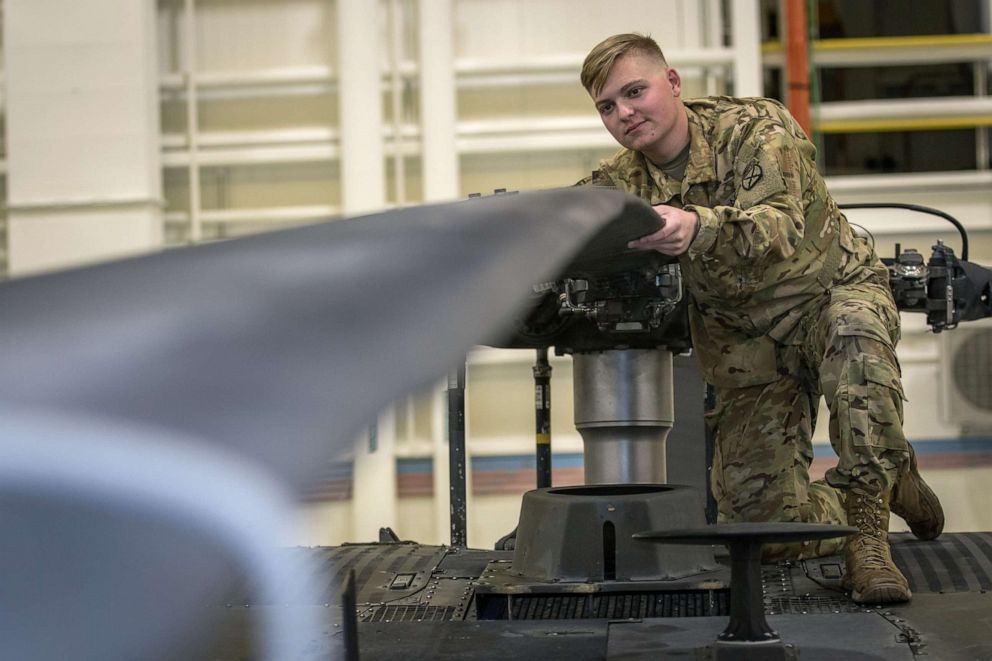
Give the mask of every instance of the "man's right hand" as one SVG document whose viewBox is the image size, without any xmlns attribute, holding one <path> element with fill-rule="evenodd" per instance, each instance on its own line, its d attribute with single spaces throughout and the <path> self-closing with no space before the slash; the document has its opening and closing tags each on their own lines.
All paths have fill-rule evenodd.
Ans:
<svg viewBox="0 0 992 661">
<path fill-rule="evenodd" d="M 661 204 L 653 207 L 661 219 L 662 225 L 660 229 L 653 233 L 628 243 L 628 248 L 648 250 L 655 250 L 665 255 L 678 256 L 685 253 L 698 231 L 700 221 L 697 214 L 673 206 Z"/>
</svg>

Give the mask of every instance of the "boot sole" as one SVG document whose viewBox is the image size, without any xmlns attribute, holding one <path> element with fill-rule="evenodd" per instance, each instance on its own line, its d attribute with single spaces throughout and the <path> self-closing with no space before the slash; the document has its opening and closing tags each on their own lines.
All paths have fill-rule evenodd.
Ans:
<svg viewBox="0 0 992 661">
<path fill-rule="evenodd" d="M 919 521 L 915 523 L 907 520 L 910 529 L 918 539 L 927 541 L 935 539 L 942 533 L 944 525 L 944 516 L 943 511 L 935 494 L 923 480 L 919 478 L 921 487 L 921 491 L 925 494 L 923 500 L 930 501 L 938 503 L 936 509 L 928 507 L 930 516 L 927 520 Z M 936 524 L 930 523 L 936 520 Z"/>
<path fill-rule="evenodd" d="M 932 506 L 926 507 L 928 515 L 926 519 L 912 521 L 907 518 L 898 506 L 893 506 L 891 511 L 905 520 L 914 536 L 921 540 L 926 541 L 936 539 L 942 533 L 945 519 L 942 507 L 936 495 L 919 473 L 916 454 L 910 445 L 910 474 L 917 483 L 921 494 L 921 503 L 928 503 Z"/>
<path fill-rule="evenodd" d="M 877 584 L 871 586 L 862 592 L 852 591 L 851 598 L 854 602 L 861 604 L 870 604 L 897 603 L 909 601 L 912 596 L 911 591 L 907 588 L 898 584 Z"/>
</svg>

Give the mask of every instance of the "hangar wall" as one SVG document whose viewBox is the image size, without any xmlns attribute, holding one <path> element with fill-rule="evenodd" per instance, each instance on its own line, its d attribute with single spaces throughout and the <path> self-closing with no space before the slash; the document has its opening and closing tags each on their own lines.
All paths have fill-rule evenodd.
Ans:
<svg viewBox="0 0 992 661">
<path fill-rule="evenodd" d="M 617 31 L 651 32 L 683 75 L 685 94 L 775 94 L 783 55 L 777 45 L 778 3 L 772 0 L 631 0 L 622 4 L 600 0 L 96 0 L 82 13 L 74 0 L 3 0 L 5 91 L 4 264 L 11 275 L 156 247 L 222 239 L 269 228 L 425 201 L 451 200 L 499 188 L 523 190 L 571 184 L 615 150 L 576 80 L 583 55 L 598 40 Z M 876 42 L 818 43 L 813 53 L 821 72 L 945 63 L 970 67 L 975 80 L 967 97 L 936 84 L 931 95 L 904 98 L 894 85 L 884 96 L 823 101 L 817 121 L 828 137 L 823 150 L 880 143 L 897 138 L 908 143 L 933 133 L 934 155 L 957 145 L 940 130 L 964 130 L 974 163 L 943 170 L 943 157 L 905 167 L 859 166 L 854 157 L 827 162 L 828 184 L 840 202 L 895 201 L 934 205 L 963 219 L 972 233 L 971 260 L 992 264 L 992 174 L 989 170 L 989 62 L 992 58 L 988 0 L 914 3 L 949 35 L 913 42 L 889 23 Z M 425 542 L 447 539 L 447 486 L 445 436 L 441 385 L 385 412 L 348 462 L 329 465 L 327 483 L 308 505 L 314 544 L 373 538 L 381 524 Z M 481 350 L 469 358 L 470 544 L 487 545 L 512 527 L 532 445 L 530 353 Z M 909 316 L 900 350 L 908 396 L 907 431 L 918 442 L 974 441 L 966 447 L 982 456 L 989 429 L 963 429 L 938 406 L 943 345 Z M 958 238 L 934 221 L 887 212 L 851 212 L 851 219 L 870 229 L 885 256 L 899 243 L 925 251 L 936 236 L 956 247 Z M 570 362 L 554 360 L 555 442 L 559 481 L 581 480 L 580 443 L 571 423 Z M 968 486 L 992 476 L 972 454 L 971 468 L 928 468 L 954 499 L 949 527 L 989 529 L 992 521 L 969 502 Z M 879 22 L 867 3 L 836 2 L 828 4 L 870 26 Z M 82 192 L 61 185 L 96 171 Z M 115 143 L 126 156 L 100 160 Z M 43 47 L 60 59 L 38 60 Z"/>
<path fill-rule="evenodd" d="M 155 70 L 155 10 L 147 3 L 107 0 L 87 4 L 53 0 L 9 0 L 3 5 L 4 97 L 4 242 L 7 249 L 0 261 L 10 273 L 21 274 L 144 251 L 161 245 L 162 227 L 160 210 L 162 191 L 158 132 L 159 116 Z"/>
</svg>

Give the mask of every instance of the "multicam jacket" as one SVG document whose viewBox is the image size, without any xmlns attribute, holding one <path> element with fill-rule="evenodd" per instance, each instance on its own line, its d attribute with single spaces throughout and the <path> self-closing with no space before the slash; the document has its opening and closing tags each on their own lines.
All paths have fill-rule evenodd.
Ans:
<svg viewBox="0 0 992 661">
<path fill-rule="evenodd" d="M 684 101 L 689 120 L 690 154 L 683 181 L 673 180 L 638 152 L 623 149 L 580 183 L 613 187 L 634 194 L 653 205 L 666 204 L 694 211 L 700 218 L 699 232 L 679 262 L 690 297 L 690 323 L 693 341 L 706 381 L 718 386 L 739 387 L 768 383 L 776 378 L 775 343 L 801 342 L 803 316 L 821 304 L 826 290 L 870 280 L 886 284 L 888 273 L 866 240 L 854 234 L 829 194 L 815 164 L 815 148 L 785 108 L 773 99 L 709 97 Z"/>
</svg>

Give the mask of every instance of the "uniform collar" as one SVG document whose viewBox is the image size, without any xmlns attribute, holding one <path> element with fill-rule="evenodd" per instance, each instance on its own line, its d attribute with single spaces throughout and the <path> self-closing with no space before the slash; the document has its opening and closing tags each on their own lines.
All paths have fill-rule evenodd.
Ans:
<svg viewBox="0 0 992 661">
<path fill-rule="evenodd" d="M 714 157 L 712 148 L 707 139 L 703 120 L 690 107 L 685 106 L 687 115 L 691 143 L 689 162 L 686 169 L 685 180 L 686 184 L 697 184 L 716 180 L 714 168 Z"/>
<path fill-rule="evenodd" d="M 716 179 L 713 164 L 713 151 L 705 135 L 703 121 L 693 110 L 686 106 L 690 141 L 690 154 L 681 188 L 686 188 L 691 185 L 713 181 Z M 676 192 L 679 187 L 657 166 L 641 154 L 641 158 L 650 176 L 661 191 L 667 191 L 671 194 Z"/>
</svg>

